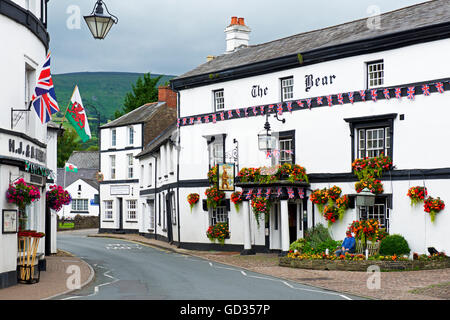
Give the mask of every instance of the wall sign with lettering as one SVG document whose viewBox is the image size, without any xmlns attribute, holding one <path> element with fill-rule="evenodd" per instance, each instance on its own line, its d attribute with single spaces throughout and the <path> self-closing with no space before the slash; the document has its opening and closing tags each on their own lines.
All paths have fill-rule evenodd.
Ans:
<svg viewBox="0 0 450 320">
<path fill-rule="evenodd" d="M 336 75 L 328 75 L 320 77 L 315 77 L 315 76 L 311 74 L 309 75 L 305 75 L 305 91 L 308 92 L 311 88 L 316 87 L 323 86 L 332 85 L 334 80 L 336 79 Z"/>
<path fill-rule="evenodd" d="M 9 141 L 9 152 L 18 155 L 25 158 L 34 159 L 40 162 L 45 163 L 46 161 L 46 152 L 32 144 L 27 143 L 22 141 L 17 141 L 14 139 L 10 138 Z"/>
<path fill-rule="evenodd" d="M 266 96 L 268 93 L 268 89 L 267 87 L 263 88 L 258 85 L 255 85 L 252 87 L 251 94 L 253 98 L 262 97 Z"/>
</svg>

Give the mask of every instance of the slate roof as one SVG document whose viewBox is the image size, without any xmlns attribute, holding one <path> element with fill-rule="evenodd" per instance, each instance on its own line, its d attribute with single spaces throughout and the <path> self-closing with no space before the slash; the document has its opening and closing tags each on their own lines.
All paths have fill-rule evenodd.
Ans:
<svg viewBox="0 0 450 320">
<path fill-rule="evenodd" d="M 381 29 L 369 29 L 367 23 L 367 18 L 357 20 L 325 28 L 302 33 L 269 42 L 242 48 L 232 53 L 227 54 L 223 54 L 208 62 L 203 64 L 188 72 L 180 76 L 173 79 L 174 80 L 202 75 L 269 60 L 291 55 L 308 52 L 313 50 L 357 41 L 414 29 L 446 22 L 450 22 L 450 0 L 433 0 L 381 14 Z"/>
<path fill-rule="evenodd" d="M 154 102 L 152 103 L 148 103 L 126 114 L 119 118 L 105 124 L 100 127 L 101 129 L 113 127 L 124 126 L 144 122 L 151 117 L 154 112 L 158 109 L 158 107 L 166 102 Z"/>
<path fill-rule="evenodd" d="M 99 152 L 97 151 L 74 151 L 67 161 L 67 162 L 72 164 L 74 165 L 79 169 L 94 169 L 98 171 L 99 169 Z"/>
<path fill-rule="evenodd" d="M 58 185 L 62 185 L 65 189 L 67 187 L 79 179 L 81 179 L 85 181 L 96 188 L 99 188 L 94 186 L 96 182 L 98 186 L 98 182 L 96 180 L 96 174 L 98 171 L 98 169 L 79 169 L 77 173 L 69 172 L 65 172 L 65 168 L 58 168 L 57 171 L 57 179 Z"/>
<path fill-rule="evenodd" d="M 165 129 L 155 138 L 146 145 L 143 151 L 136 155 L 135 157 L 138 158 L 142 157 L 149 154 L 156 149 L 162 144 L 171 138 L 172 134 L 176 131 L 177 127 L 176 125 L 176 121 L 175 121 Z"/>
</svg>

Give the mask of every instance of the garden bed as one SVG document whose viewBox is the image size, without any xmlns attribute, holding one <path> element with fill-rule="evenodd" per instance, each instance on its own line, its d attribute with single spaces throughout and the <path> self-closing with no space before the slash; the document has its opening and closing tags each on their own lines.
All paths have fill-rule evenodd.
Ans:
<svg viewBox="0 0 450 320">
<path fill-rule="evenodd" d="M 302 269 L 323 270 L 354 271 L 366 272 L 370 266 L 378 266 L 381 271 L 409 271 L 426 270 L 450 268 L 450 258 L 446 258 L 444 259 L 423 261 L 419 260 L 395 261 L 369 260 L 361 260 L 357 261 L 347 260 L 310 259 L 300 259 L 288 257 L 281 257 L 279 261 L 279 265 L 285 267 L 298 268 Z"/>
</svg>

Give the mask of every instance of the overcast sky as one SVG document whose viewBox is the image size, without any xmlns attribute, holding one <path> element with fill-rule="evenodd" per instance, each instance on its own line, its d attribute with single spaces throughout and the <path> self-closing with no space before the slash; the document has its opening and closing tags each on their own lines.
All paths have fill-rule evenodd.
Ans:
<svg viewBox="0 0 450 320">
<path fill-rule="evenodd" d="M 225 1 L 211 0 L 104 0 L 110 12 L 119 18 L 118 24 L 113 27 L 105 40 L 94 40 L 81 16 L 91 14 L 96 0 L 51 0 L 48 5 L 48 29 L 51 37 L 50 48 L 52 52 L 52 74 L 73 72 L 94 71 L 147 72 L 162 74 L 180 75 L 205 62 L 208 55 L 219 55 L 224 53 L 226 44 L 224 30 L 231 20 L 232 16 L 244 17 L 246 23 L 251 29 L 250 44 L 257 44 L 304 32 L 371 16 L 375 5 L 382 13 L 426 1 L 422 0 L 307 0 L 229 0 Z"/>
</svg>

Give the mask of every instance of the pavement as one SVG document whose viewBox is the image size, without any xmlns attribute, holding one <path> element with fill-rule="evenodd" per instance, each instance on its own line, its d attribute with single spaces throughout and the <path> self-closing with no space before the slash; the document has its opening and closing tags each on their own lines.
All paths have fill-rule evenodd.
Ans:
<svg viewBox="0 0 450 320">
<path fill-rule="evenodd" d="M 278 254 L 258 254 L 251 256 L 242 256 L 237 252 L 203 251 L 197 251 L 182 249 L 163 241 L 148 238 L 134 234 L 99 234 L 95 228 L 89 230 L 63 231 L 82 234 L 91 237 L 114 238 L 152 246 L 182 254 L 194 256 L 264 274 L 316 287 L 360 296 L 378 300 L 450 300 L 450 269 L 398 272 L 384 272 L 380 273 L 379 285 L 377 289 L 369 289 L 368 283 L 371 275 L 365 272 L 331 271 L 296 269 L 278 266 Z M 94 270 L 86 262 L 70 253 L 59 251 L 57 255 L 47 256 L 47 271 L 41 273 L 40 282 L 32 285 L 20 284 L 0 290 L 0 300 L 43 300 L 69 293 L 77 289 L 69 290 L 71 278 L 75 271 L 80 273 L 80 287 L 82 288 L 88 285 L 95 277 Z"/>
</svg>

